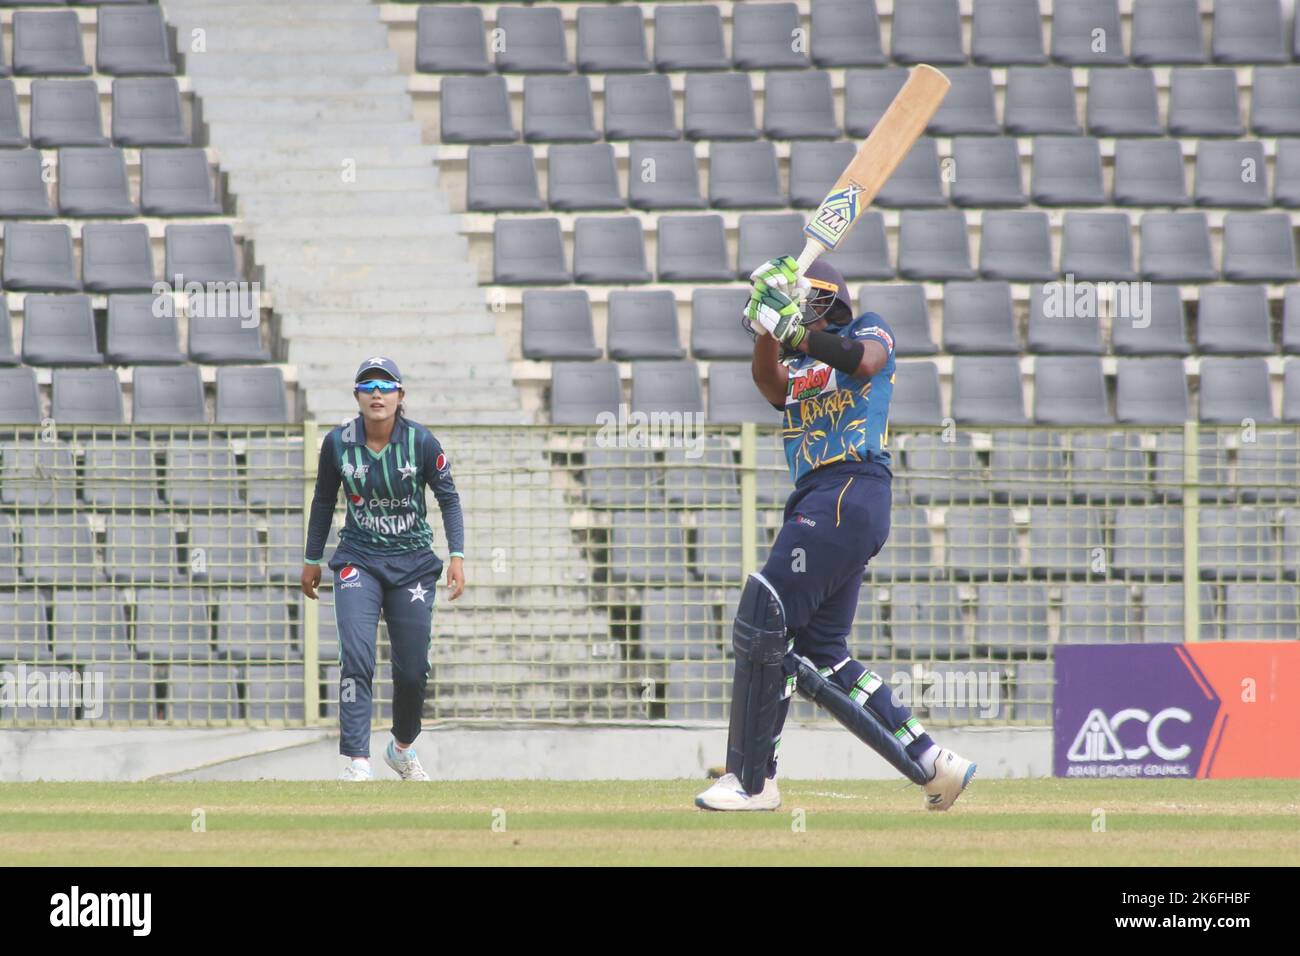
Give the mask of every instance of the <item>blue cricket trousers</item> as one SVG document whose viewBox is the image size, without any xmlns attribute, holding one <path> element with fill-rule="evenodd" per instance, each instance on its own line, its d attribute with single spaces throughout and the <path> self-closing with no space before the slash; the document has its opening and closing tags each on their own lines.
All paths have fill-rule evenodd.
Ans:
<svg viewBox="0 0 1300 956">
<path fill-rule="evenodd" d="M 372 687 L 375 667 L 378 623 L 381 610 L 388 627 L 391 649 L 393 688 L 393 735 L 403 744 L 411 744 L 421 732 L 421 711 L 430 668 L 429 657 L 433 603 L 443 564 L 433 551 L 416 551 L 392 555 L 364 555 L 340 545 L 328 563 L 334 574 L 334 605 L 340 648 L 341 665 L 339 695 L 340 754 L 351 757 L 368 757 L 371 731 Z"/>
</svg>

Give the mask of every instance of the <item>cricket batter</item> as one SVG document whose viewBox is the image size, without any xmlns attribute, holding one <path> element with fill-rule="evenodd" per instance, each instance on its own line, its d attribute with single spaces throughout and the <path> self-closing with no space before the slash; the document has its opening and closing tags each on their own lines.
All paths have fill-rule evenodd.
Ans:
<svg viewBox="0 0 1300 956">
<path fill-rule="evenodd" d="M 889 534 L 892 474 L 887 446 L 889 409 L 895 365 L 893 332 L 879 315 L 869 312 L 855 319 L 846 282 L 836 269 L 819 259 L 800 278 L 793 257 L 770 260 L 751 275 L 755 286 L 742 323 L 755 335 L 752 368 L 754 381 L 765 398 L 784 413 L 783 443 L 795 487 L 786 504 L 783 524 L 764 568 L 745 581 L 733 627 L 735 666 L 725 775 L 695 799 L 698 807 L 715 810 L 774 810 L 781 804 L 776 779 L 776 751 L 794 690 L 815 701 L 923 789 L 927 810 L 948 810 L 975 774 L 976 764 L 938 746 L 879 676 L 850 656 L 847 644 L 866 565 L 882 548 Z"/>
</svg>

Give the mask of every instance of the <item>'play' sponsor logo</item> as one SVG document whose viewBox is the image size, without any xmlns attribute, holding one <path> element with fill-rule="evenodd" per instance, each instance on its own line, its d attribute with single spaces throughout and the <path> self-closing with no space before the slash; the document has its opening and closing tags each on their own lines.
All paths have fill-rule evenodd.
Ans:
<svg viewBox="0 0 1300 956">
<path fill-rule="evenodd" d="M 796 400 L 801 400 L 818 394 L 823 391 L 830 379 L 832 370 L 829 366 L 819 365 L 813 368 L 801 372 L 791 378 L 789 386 L 789 396 Z"/>
</svg>

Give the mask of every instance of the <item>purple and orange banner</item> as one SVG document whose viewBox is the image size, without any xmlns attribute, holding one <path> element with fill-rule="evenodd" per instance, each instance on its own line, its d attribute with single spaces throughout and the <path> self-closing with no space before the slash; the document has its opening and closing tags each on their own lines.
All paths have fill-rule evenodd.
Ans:
<svg viewBox="0 0 1300 956">
<path fill-rule="evenodd" d="M 1075 778 L 1229 778 L 1233 777 L 1300 778 L 1300 642 L 1227 642 L 1196 644 L 1058 646 L 1055 650 L 1054 775 Z"/>
</svg>

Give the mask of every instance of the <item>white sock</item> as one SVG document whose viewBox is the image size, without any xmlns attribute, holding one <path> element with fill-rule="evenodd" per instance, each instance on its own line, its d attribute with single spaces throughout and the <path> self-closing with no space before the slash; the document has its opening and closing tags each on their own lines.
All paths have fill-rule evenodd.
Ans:
<svg viewBox="0 0 1300 956">
<path fill-rule="evenodd" d="M 399 753 L 405 753 L 409 749 L 410 745 L 403 745 L 395 738 L 393 738 L 394 749 Z"/>
<path fill-rule="evenodd" d="M 352 763 L 357 766 L 369 770 L 370 768 L 370 760 L 366 757 L 352 757 Z"/>
<path fill-rule="evenodd" d="M 937 744 L 932 744 L 917 760 L 928 778 L 932 778 L 936 772 L 936 762 L 941 749 Z"/>
</svg>

